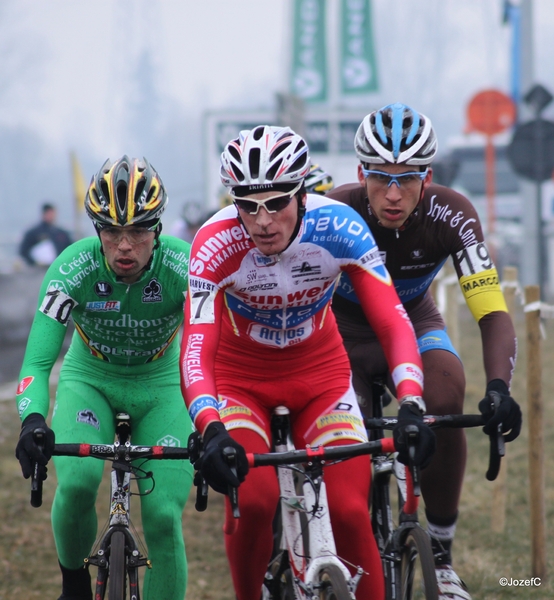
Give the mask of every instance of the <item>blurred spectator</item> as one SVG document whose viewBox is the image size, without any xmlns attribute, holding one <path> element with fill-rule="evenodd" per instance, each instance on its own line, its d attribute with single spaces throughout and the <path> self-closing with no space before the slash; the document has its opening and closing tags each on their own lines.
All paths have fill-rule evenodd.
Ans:
<svg viewBox="0 0 554 600">
<path fill-rule="evenodd" d="M 58 227 L 54 224 L 56 219 L 56 209 L 51 203 L 44 203 L 42 206 L 42 218 L 39 224 L 30 229 L 24 234 L 19 250 L 20 254 L 29 265 L 49 266 L 56 257 L 68 246 L 73 242 L 68 232 Z"/>
<path fill-rule="evenodd" d="M 200 227 L 206 221 L 210 215 L 205 211 L 201 204 L 194 202 L 188 202 L 184 204 L 180 217 L 173 224 L 170 229 L 170 235 L 177 237 L 191 243 L 196 233 Z"/>
</svg>

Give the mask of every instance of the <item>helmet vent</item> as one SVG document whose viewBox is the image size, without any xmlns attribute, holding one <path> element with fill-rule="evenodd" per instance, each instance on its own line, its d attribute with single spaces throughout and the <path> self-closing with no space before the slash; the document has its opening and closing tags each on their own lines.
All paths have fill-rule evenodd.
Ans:
<svg viewBox="0 0 554 600">
<path fill-rule="evenodd" d="M 261 139 L 263 137 L 264 131 L 265 128 L 262 126 L 263 127 L 259 127 L 254 130 L 252 135 L 253 139 L 257 141 Z"/>
<path fill-rule="evenodd" d="M 260 154 L 260 148 L 252 148 L 249 154 L 249 170 L 252 178 L 256 180 L 259 176 Z"/>
<path fill-rule="evenodd" d="M 119 182 L 116 187 L 116 197 L 120 213 L 124 213 L 126 208 L 127 200 L 127 186 L 126 182 Z"/>
<path fill-rule="evenodd" d="M 281 154 L 287 149 L 290 144 L 291 143 L 287 143 L 285 144 L 280 144 L 274 149 L 270 155 L 269 160 L 271 162 L 280 154 Z"/>
<path fill-rule="evenodd" d="M 156 190 L 152 187 L 149 191 L 144 203 L 146 206 L 150 202 Z M 136 197 L 137 202 L 137 206 L 138 208 L 142 208 L 143 207 L 142 203 L 138 202 L 140 196 L 139 195 L 137 190 L 137 199 Z M 142 186 L 141 192 L 142 194 L 142 189 L 144 189 L 144 183 Z"/>
<path fill-rule="evenodd" d="M 307 153 L 303 154 L 303 155 L 296 159 L 292 166 L 291 165 L 291 170 L 294 171 L 302 169 L 306 164 L 307 162 Z"/>
<path fill-rule="evenodd" d="M 241 156 L 237 149 L 233 146 L 234 145 L 229 144 L 228 149 L 229 152 L 234 159 L 240 162 L 241 160 Z"/>
<path fill-rule="evenodd" d="M 135 203 L 139 209 L 143 208 L 144 204 L 148 204 L 147 203 L 153 193 L 154 190 L 151 188 L 149 192 L 149 196 L 145 202 L 141 202 L 141 197 L 143 193 L 146 183 L 145 178 L 141 178 L 136 187 L 135 196 Z"/>
<path fill-rule="evenodd" d="M 243 173 L 242 172 L 235 164 L 231 163 L 231 166 L 233 170 L 234 174 L 236 178 L 239 182 L 244 181 L 245 178 Z"/>
<path fill-rule="evenodd" d="M 106 181 L 102 180 L 101 179 L 100 185 L 103 198 L 107 200 L 108 199 L 110 198 L 110 194 L 108 185 Z M 102 203 L 107 206 L 106 201 Z"/>
<path fill-rule="evenodd" d="M 266 175 L 266 179 L 272 181 L 275 177 L 275 176 L 283 161 L 283 159 L 282 158 L 273 164 L 271 168 L 267 171 Z"/>
</svg>

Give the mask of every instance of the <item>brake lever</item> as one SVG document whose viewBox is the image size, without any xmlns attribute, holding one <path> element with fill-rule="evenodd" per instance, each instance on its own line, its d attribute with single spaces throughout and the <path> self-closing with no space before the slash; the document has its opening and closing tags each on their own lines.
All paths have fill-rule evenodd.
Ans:
<svg viewBox="0 0 554 600">
<path fill-rule="evenodd" d="M 412 479 L 413 489 L 413 496 L 419 497 L 421 494 L 419 467 L 414 464 L 416 447 L 419 440 L 419 430 L 417 425 L 409 425 L 405 428 L 405 432 L 407 439 L 408 452 L 409 462 L 408 467 Z"/>
<path fill-rule="evenodd" d="M 30 502 L 32 506 L 36 508 L 42 506 L 42 498 L 43 480 L 41 476 L 39 463 L 35 462 L 33 465 L 33 471 L 31 477 L 31 495 Z M 46 431 L 42 428 L 38 428 L 33 431 L 33 441 L 42 452 L 44 448 L 45 436 Z"/>
<path fill-rule="evenodd" d="M 501 459 L 505 454 L 505 442 L 502 430 L 502 421 L 497 426 L 495 431 L 489 434 L 490 445 L 489 456 L 489 465 L 486 474 L 486 479 L 490 481 L 494 481 L 498 475 L 501 463 Z M 493 414 L 497 411 L 501 401 L 500 393 L 490 390 L 489 395 L 491 399 L 491 407 Z"/>
<path fill-rule="evenodd" d="M 222 452 L 224 459 L 227 463 L 232 473 L 237 477 L 236 460 L 236 449 L 231 446 L 223 448 Z M 240 513 L 238 503 L 238 487 L 228 484 L 228 496 L 230 500 L 233 516 L 235 518 L 240 518 Z"/>
<path fill-rule="evenodd" d="M 188 438 L 187 447 L 189 454 L 189 460 L 195 469 L 197 469 L 194 475 L 193 483 L 196 487 L 196 494 L 195 507 L 196 511 L 201 512 L 206 510 L 208 503 L 208 493 L 209 487 L 206 481 L 202 476 L 200 469 L 199 460 L 203 453 L 203 444 L 201 436 L 198 431 L 194 431 Z"/>
</svg>

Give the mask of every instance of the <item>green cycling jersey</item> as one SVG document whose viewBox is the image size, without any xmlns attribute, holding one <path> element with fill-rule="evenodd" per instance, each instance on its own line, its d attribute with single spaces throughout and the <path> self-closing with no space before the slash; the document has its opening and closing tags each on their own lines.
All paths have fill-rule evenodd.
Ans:
<svg viewBox="0 0 554 600">
<path fill-rule="evenodd" d="M 49 403 L 48 381 L 51 370 L 60 352 L 70 315 L 75 326 L 71 347 L 72 354 L 84 366 L 102 361 L 123 367 L 138 367 L 154 361 L 173 362 L 178 357 L 178 344 L 173 343 L 183 320 L 183 306 L 187 285 L 188 265 L 190 245 L 186 242 L 169 236 L 161 236 L 150 267 L 136 283 L 128 284 L 119 281 L 108 265 L 102 252 L 100 242 L 96 237 L 85 238 L 66 249 L 48 269 L 40 291 L 37 311 L 31 329 L 17 393 L 17 407 L 22 420 L 31 412 L 47 416 Z"/>
</svg>

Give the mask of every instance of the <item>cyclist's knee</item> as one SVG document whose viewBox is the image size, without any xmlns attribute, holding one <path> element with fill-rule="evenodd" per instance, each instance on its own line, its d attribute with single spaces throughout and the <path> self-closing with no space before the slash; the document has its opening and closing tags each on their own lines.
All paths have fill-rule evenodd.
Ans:
<svg viewBox="0 0 554 600">
<path fill-rule="evenodd" d="M 95 506 L 97 492 L 100 482 L 96 485 L 94 479 L 78 478 L 62 478 L 58 477 L 58 484 L 56 494 L 57 502 L 61 502 L 69 507 L 72 506 L 78 507 L 80 511 Z"/>
</svg>

